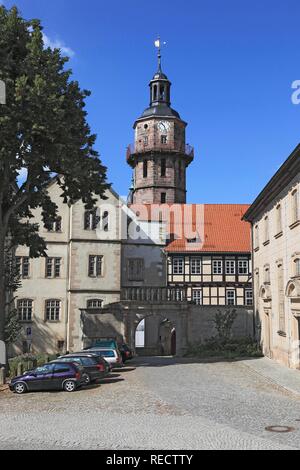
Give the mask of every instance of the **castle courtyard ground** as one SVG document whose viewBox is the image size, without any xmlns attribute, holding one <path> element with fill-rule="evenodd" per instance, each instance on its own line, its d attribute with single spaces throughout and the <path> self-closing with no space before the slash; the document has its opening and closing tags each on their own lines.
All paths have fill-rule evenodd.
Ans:
<svg viewBox="0 0 300 470">
<path fill-rule="evenodd" d="M 17 396 L 7 390 L 0 392 L 0 449 L 195 449 L 300 449 L 300 372 L 288 370 L 265 358 L 230 362 L 200 362 L 196 360 L 155 357 L 134 359 L 124 370 L 114 374 L 100 384 L 74 393 L 54 392 L 33 393 Z M 265 429 L 270 426 L 282 426 L 293 429 L 279 428 L 288 432 L 270 432 Z"/>
</svg>

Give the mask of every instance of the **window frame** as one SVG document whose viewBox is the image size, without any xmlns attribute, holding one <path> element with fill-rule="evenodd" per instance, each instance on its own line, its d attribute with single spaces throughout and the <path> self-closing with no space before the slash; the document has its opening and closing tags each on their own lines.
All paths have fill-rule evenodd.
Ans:
<svg viewBox="0 0 300 470">
<path fill-rule="evenodd" d="M 191 275 L 201 275 L 202 273 L 202 257 L 200 256 L 192 256 L 190 259 L 190 271 Z M 200 269 L 196 270 L 198 269 L 194 269 L 198 267 Z"/>
<path fill-rule="evenodd" d="M 175 275 L 184 275 L 184 270 L 185 272 L 184 266 L 185 262 L 184 257 L 176 256 L 172 258 L 172 274 Z M 179 272 L 179 266 L 181 267 L 182 272 Z M 180 263 L 179 264 L 175 264 L 178 263 L 178 262 L 180 261 Z M 178 272 L 174 272 L 177 270 Z"/>
<path fill-rule="evenodd" d="M 226 305 L 229 306 L 236 306 L 236 301 L 237 297 L 236 294 L 236 290 L 231 288 L 227 288 L 229 289 L 226 289 Z M 232 293 L 234 294 L 232 298 L 230 300 L 229 298 L 229 294 Z M 231 302 L 233 299 L 233 303 Z"/>
<path fill-rule="evenodd" d="M 213 259 L 212 262 L 212 274 L 218 276 L 223 275 L 223 260 L 221 259 Z"/>
<path fill-rule="evenodd" d="M 103 255 L 89 255 L 88 260 L 88 277 L 91 278 L 99 278 L 103 276 Z"/>
<path fill-rule="evenodd" d="M 229 276 L 237 275 L 236 274 L 236 263 L 235 259 L 226 259 L 225 262 L 225 274 Z M 228 265 L 229 265 L 233 266 L 233 270 L 231 266 L 229 269 Z"/>
<path fill-rule="evenodd" d="M 245 276 L 249 275 L 249 260 L 240 260 L 242 259 L 238 260 L 238 275 L 241 276 Z M 246 268 L 242 268 L 241 265 L 241 264 L 245 264 Z M 246 272 L 243 272 L 244 271 Z"/>
<path fill-rule="evenodd" d="M 45 278 L 48 279 L 56 279 L 61 278 L 62 258 L 60 257 L 54 257 L 50 256 L 45 258 Z"/>
<path fill-rule="evenodd" d="M 197 305 L 202 305 L 203 303 L 203 292 L 201 288 L 193 288 L 192 291 L 192 301 Z M 198 296 L 194 294 L 200 294 L 198 298 L 196 297 Z"/>
<path fill-rule="evenodd" d="M 45 321 L 48 322 L 54 323 L 55 322 L 59 322 L 61 317 L 61 309 L 62 301 L 59 299 L 46 299 L 45 302 Z M 55 302 L 55 305 L 47 305 L 52 302 L 52 303 Z M 49 319 L 48 316 L 48 311 L 49 313 Z"/>
<path fill-rule="evenodd" d="M 32 322 L 33 320 L 33 300 L 28 298 L 24 298 L 20 299 L 17 299 L 17 309 L 19 321 L 21 323 L 25 323 Z M 30 303 L 30 305 L 20 305 L 26 302 L 27 304 Z M 20 312 L 20 308 L 21 310 L 21 315 Z M 25 316 L 24 313 L 24 309 L 25 311 Z"/>
</svg>

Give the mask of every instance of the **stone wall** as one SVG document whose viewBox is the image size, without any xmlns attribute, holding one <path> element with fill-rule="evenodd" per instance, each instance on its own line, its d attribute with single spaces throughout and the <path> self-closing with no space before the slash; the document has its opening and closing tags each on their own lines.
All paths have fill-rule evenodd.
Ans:
<svg viewBox="0 0 300 470">
<path fill-rule="evenodd" d="M 162 346 L 164 339 L 160 337 L 162 329 L 160 325 L 167 320 L 176 329 L 176 355 L 181 356 L 186 352 L 189 345 L 197 344 L 215 335 L 214 317 L 218 310 L 225 311 L 228 307 L 199 306 L 183 302 L 169 302 L 162 304 L 154 303 L 150 304 L 138 302 L 124 302 L 109 305 L 100 312 L 92 314 L 83 311 L 82 315 L 83 333 L 85 340 L 105 336 L 122 337 L 131 347 L 135 348 L 135 335 L 136 327 L 145 318 L 145 347 L 138 352 L 148 355 L 159 355 L 163 353 Z M 236 307 L 237 317 L 233 326 L 233 337 L 253 336 L 253 310 L 245 307 Z"/>
</svg>

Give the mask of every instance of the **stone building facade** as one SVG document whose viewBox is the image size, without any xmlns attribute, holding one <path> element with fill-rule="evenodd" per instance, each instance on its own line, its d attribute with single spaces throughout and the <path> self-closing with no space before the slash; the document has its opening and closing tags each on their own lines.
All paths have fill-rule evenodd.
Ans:
<svg viewBox="0 0 300 470">
<path fill-rule="evenodd" d="M 18 247 L 16 251 L 16 261 L 20 270 L 22 285 L 17 291 L 16 306 L 23 329 L 22 337 L 11 353 L 29 351 L 40 352 L 45 351 L 49 353 L 68 350 L 80 350 L 84 344 L 81 320 L 81 309 L 87 309 L 91 312 L 121 300 L 122 287 L 149 285 L 158 286 L 165 286 L 165 254 L 161 251 L 162 242 L 154 237 L 150 239 L 148 227 L 143 227 L 139 238 L 134 237 L 136 222 L 135 217 L 115 192 L 111 190 L 106 191 L 106 200 L 98 199 L 94 211 L 86 211 L 81 201 L 69 206 L 63 202 L 58 185 L 54 179 L 48 189 L 50 197 L 58 205 L 58 218 L 49 231 L 44 228 L 39 210 L 35 212 L 35 221 L 40 227 L 40 235 L 45 239 L 47 246 L 47 258 L 29 259 L 29 250 L 25 247 Z"/>
<path fill-rule="evenodd" d="M 58 184 L 53 180 L 48 189 L 50 197 L 58 205 L 58 218 L 50 231 L 44 230 L 39 210 L 35 214 L 35 221 L 40 225 L 40 233 L 45 239 L 48 247 L 47 258 L 29 260 L 28 249 L 21 247 L 17 248 L 16 258 L 22 277 L 22 286 L 17 293 L 16 304 L 23 327 L 23 337 L 13 350 L 19 352 L 23 350 L 54 352 L 80 349 L 99 337 L 113 336 L 135 347 L 135 333 L 143 321 L 145 326 L 143 352 L 147 354 L 183 354 L 190 343 L 199 343 L 215 333 L 213 320 L 218 309 L 234 308 L 239 312 L 234 332 L 241 337 L 253 333 L 250 249 L 250 225 L 241 219 L 248 207 L 244 205 L 216 205 L 186 204 L 186 171 L 194 156 L 194 149 L 186 144 L 186 124 L 171 106 L 170 93 L 171 83 L 162 71 L 160 66 L 150 83 L 150 105 L 134 123 L 135 143 L 128 148 L 127 161 L 134 173 L 133 183 L 127 203 L 122 202 L 114 191 L 108 189 L 105 201 L 98 198 L 95 211 L 86 211 L 81 201 L 69 206 L 62 201 Z"/>
<path fill-rule="evenodd" d="M 256 199 L 245 215 L 245 220 L 252 222 L 253 270 L 255 298 L 256 330 L 263 347 L 264 354 L 291 368 L 300 368 L 299 351 L 300 331 L 299 327 L 300 311 L 300 168 L 300 146 L 298 146 L 280 168 Z"/>
</svg>

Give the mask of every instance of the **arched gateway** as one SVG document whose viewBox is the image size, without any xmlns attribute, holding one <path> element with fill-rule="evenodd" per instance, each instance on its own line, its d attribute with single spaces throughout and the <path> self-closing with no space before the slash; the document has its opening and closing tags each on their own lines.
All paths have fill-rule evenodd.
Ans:
<svg viewBox="0 0 300 470">
<path fill-rule="evenodd" d="M 124 302 L 112 304 L 102 309 L 82 309 L 81 316 L 82 331 L 83 335 L 82 340 L 84 346 L 88 345 L 94 340 L 100 337 L 114 337 L 121 341 L 123 340 L 138 353 L 144 355 L 177 355 L 181 356 L 186 352 L 188 344 L 188 319 L 187 314 L 188 310 L 187 303 L 169 303 L 156 305 L 147 303 L 134 305 Z M 143 320 L 145 324 L 144 343 L 143 347 L 136 347 L 136 330 Z"/>
</svg>

